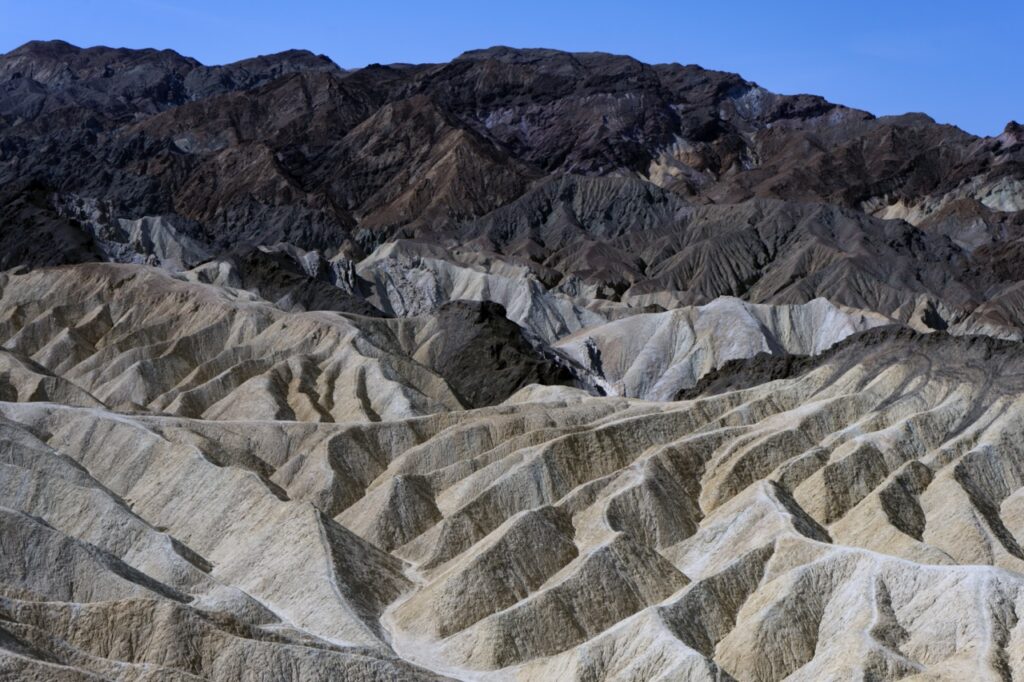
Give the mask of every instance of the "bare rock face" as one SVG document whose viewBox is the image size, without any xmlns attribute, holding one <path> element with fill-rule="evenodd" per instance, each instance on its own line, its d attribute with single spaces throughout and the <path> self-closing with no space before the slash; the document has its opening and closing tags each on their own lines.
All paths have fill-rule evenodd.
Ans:
<svg viewBox="0 0 1024 682">
<path fill-rule="evenodd" d="M 546 346 L 542 340 L 530 334 L 507 318 L 505 309 L 499 304 L 488 301 L 476 302 L 458 300 L 441 305 L 433 314 L 388 322 L 402 346 L 410 356 L 443 376 L 466 407 L 479 407 L 500 403 L 528 384 L 556 385 L 574 385 L 587 383 L 589 375 L 583 367 Z"/>
<path fill-rule="evenodd" d="M 838 308 L 824 299 L 816 299 L 807 304 L 788 306 L 751 305 L 734 298 L 722 297 L 704 306 L 693 308 L 679 308 L 668 312 L 640 314 L 582 330 L 559 341 L 556 347 L 590 369 L 611 393 L 652 400 L 669 400 L 682 389 L 691 387 L 702 377 L 733 359 L 746 359 L 761 353 L 801 355 L 817 355 L 853 333 L 891 322 L 883 316 Z"/>
<path fill-rule="evenodd" d="M 0 57 L 0 680 L 740 680 L 1010 680 L 1024 678 L 1024 275 L 1024 148 L 1019 124 L 984 140 L 919 115 L 879 118 L 811 96 L 778 96 L 738 77 L 693 66 L 643 64 L 627 57 L 499 47 L 468 52 L 447 64 L 372 66 L 350 72 L 300 50 L 210 68 L 172 52 L 33 42 Z"/>
<path fill-rule="evenodd" d="M 521 266 L 538 276 L 527 305 L 498 281 L 486 298 L 504 305 L 512 319 L 550 341 L 594 323 L 592 301 L 701 306 L 724 294 L 757 303 L 806 303 L 818 297 L 914 323 L 922 305 L 933 311 L 925 323 L 933 329 L 957 326 L 976 313 L 966 328 L 1008 337 L 1021 332 L 1019 318 L 982 308 L 991 299 L 1008 295 L 1022 279 L 1009 258 L 1024 237 L 1024 182 L 1019 127 L 1012 123 L 998 138 L 980 139 L 919 114 L 879 118 L 811 96 L 779 96 L 737 76 L 690 65 L 646 65 L 624 56 L 497 48 L 469 52 L 447 64 L 381 66 L 345 71 L 324 58 L 297 50 L 211 68 L 170 51 L 80 48 L 59 42 L 32 42 L 0 57 L 0 188 L 0 264 L 6 267 L 100 260 L 155 264 L 178 271 L 262 245 L 359 261 L 398 238 L 424 240 L 439 248 L 429 258 L 495 276 Z M 420 314 L 426 302 L 461 298 L 440 265 L 388 268 L 377 258 L 358 269 L 369 289 L 356 294 L 385 314 Z M 354 301 L 329 300 L 321 283 L 337 279 L 307 272 L 312 282 L 267 273 L 266 263 L 237 267 L 245 288 L 286 305 L 374 314 Z M 419 298 L 406 289 L 423 285 Z"/>
<path fill-rule="evenodd" d="M 775 309 L 725 300 L 686 315 L 726 315 L 716 325 L 757 319 L 765 336 L 738 355 L 777 343 L 776 353 L 734 358 L 706 375 L 677 403 L 589 395 L 578 388 L 525 389 L 504 403 L 467 411 L 448 387 L 452 358 L 485 356 L 469 346 L 433 347 L 488 307 L 444 307 L 433 317 L 392 320 L 284 312 L 241 291 L 185 281 L 139 266 L 85 265 L 5 276 L 6 393 L 0 407 L 2 669 L 10 676 L 77 679 L 160 669 L 168 676 L 237 677 L 317 679 L 523 678 L 748 680 L 986 676 L 1022 671 L 1022 632 L 1013 613 L 1024 606 L 1023 469 L 1018 467 L 1024 358 L 1016 342 L 920 333 L 893 325 L 851 334 L 830 349 L 821 348 L 867 320 L 824 303 Z M 346 371 L 394 377 L 345 403 L 339 390 L 319 391 L 341 357 Z M 513 325 L 501 315 L 482 334 Z"/>
</svg>

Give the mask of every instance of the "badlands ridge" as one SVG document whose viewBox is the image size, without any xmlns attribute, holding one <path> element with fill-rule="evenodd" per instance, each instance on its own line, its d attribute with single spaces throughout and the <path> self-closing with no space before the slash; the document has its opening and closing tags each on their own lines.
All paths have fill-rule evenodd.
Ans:
<svg viewBox="0 0 1024 682">
<path fill-rule="evenodd" d="M 93 680 L 1011 680 L 1024 678 L 1024 527 L 1024 131 L 1013 123 L 997 138 L 977 138 L 919 115 L 879 118 L 809 96 L 778 96 L 738 77 L 693 66 L 642 64 L 626 57 L 492 47 L 440 65 L 375 65 L 351 71 L 299 50 L 212 68 L 168 51 L 87 48 L 32 42 L 0 58 L 0 680 Z"/>
</svg>

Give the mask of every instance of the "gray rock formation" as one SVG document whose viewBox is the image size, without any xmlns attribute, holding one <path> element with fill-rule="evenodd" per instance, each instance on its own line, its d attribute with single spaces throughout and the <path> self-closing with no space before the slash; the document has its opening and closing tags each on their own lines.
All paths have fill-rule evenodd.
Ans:
<svg viewBox="0 0 1024 682">
<path fill-rule="evenodd" d="M 444 351 L 446 329 L 471 327 L 459 311 L 396 321 L 328 313 L 287 313 L 242 291 L 191 282 L 140 265 L 82 265 L 3 276 L 4 395 L 0 407 L 0 633 L 0 668 L 7 677 L 35 679 L 111 677 L 350 679 L 784 679 L 1014 676 L 1024 670 L 1024 632 L 1013 614 L 1024 607 L 1024 470 L 1019 465 L 1024 356 L 1016 342 L 920 333 L 820 302 L 778 309 L 725 300 L 704 308 L 629 317 L 591 330 L 608 358 L 643 376 L 644 353 L 630 351 L 633 336 L 693 369 L 701 352 L 732 359 L 711 370 L 676 403 L 593 396 L 573 387 L 525 387 L 500 405 L 466 410 L 445 376 L 467 347 Z M 700 351 L 687 354 L 683 330 L 695 331 Z M 481 337 L 513 324 L 502 316 Z M 678 348 L 661 347 L 661 337 L 681 339 Z M 360 394 L 358 376 L 377 376 Z M 509 385 L 483 377 L 487 391 Z"/>
<path fill-rule="evenodd" d="M 691 387 L 702 377 L 730 360 L 750 358 L 761 353 L 801 355 L 817 355 L 853 333 L 892 322 L 877 314 L 841 310 L 824 299 L 816 299 L 807 304 L 786 306 L 752 305 L 733 298 L 723 297 L 701 307 L 676 309 L 668 312 L 640 314 L 582 330 L 559 341 L 555 346 L 591 371 L 609 393 L 651 400 L 670 400 L 682 389 Z"/>
</svg>

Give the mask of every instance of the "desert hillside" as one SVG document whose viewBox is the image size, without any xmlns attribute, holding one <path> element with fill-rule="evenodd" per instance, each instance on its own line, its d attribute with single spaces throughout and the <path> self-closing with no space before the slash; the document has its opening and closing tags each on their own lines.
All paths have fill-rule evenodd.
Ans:
<svg viewBox="0 0 1024 682">
<path fill-rule="evenodd" d="M 979 138 L 919 114 L 879 118 L 811 95 L 778 96 L 734 74 L 605 54 L 499 47 L 468 52 L 448 63 L 340 68 L 327 58 L 298 50 L 211 67 L 171 51 L 79 47 L 58 41 L 29 43 L 0 57 L 0 680 L 740 680 L 1024 680 L 1024 148 L 1024 128 L 1011 122 L 999 137 Z"/>
</svg>

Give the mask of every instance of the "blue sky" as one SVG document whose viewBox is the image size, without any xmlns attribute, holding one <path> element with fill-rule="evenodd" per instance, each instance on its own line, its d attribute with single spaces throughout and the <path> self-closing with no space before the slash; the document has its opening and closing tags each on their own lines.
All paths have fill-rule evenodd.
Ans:
<svg viewBox="0 0 1024 682">
<path fill-rule="evenodd" d="M 5 52 L 29 40 L 59 38 L 75 44 L 171 48 L 211 65 L 291 48 L 303 48 L 327 55 L 342 66 L 352 68 L 370 63 L 447 61 L 464 50 L 498 44 L 628 54 L 648 62 L 678 62 L 737 72 L 771 90 L 783 93 L 809 92 L 883 115 L 917 110 L 976 134 L 995 135 L 1012 119 L 1024 122 L 1024 0 L 931 1 L 915 0 L 838 0 L 762 2 L 621 1 L 491 0 L 437 2 L 396 0 L 263 2 L 174 0 L 43 0 L 35 2 L 0 0 L 0 52 Z"/>
</svg>

